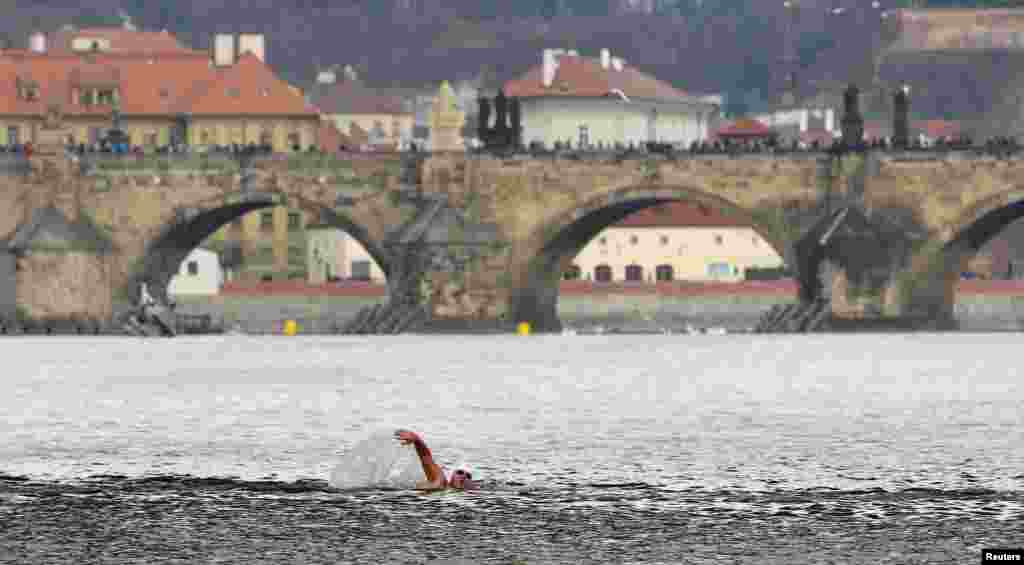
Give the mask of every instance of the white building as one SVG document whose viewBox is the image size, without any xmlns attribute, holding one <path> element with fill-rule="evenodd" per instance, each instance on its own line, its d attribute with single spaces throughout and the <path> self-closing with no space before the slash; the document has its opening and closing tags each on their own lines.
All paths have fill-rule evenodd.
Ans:
<svg viewBox="0 0 1024 565">
<path fill-rule="evenodd" d="M 354 279 L 382 283 L 386 280 L 383 271 L 366 250 L 357 240 L 342 230 L 330 226 L 312 225 L 306 228 L 308 240 L 307 250 L 308 280 L 311 284 L 319 284 L 338 279 Z"/>
<path fill-rule="evenodd" d="M 719 113 L 722 99 L 718 96 L 700 96 L 688 94 L 629 65 L 621 58 L 613 57 L 608 49 L 602 49 L 599 58 L 585 57 L 572 50 L 544 49 L 541 64 L 532 68 L 519 78 L 505 83 L 503 90 L 508 97 L 517 97 L 521 101 L 522 143 L 540 142 L 549 148 L 557 141 L 576 147 L 612 146 L 618 143 L 640 145 L 648 141 L 686 145 L 707 139 L 709 128 Z"/>
<path fill-rule="evenodd" d="M 218 295 L 224 282 L 224 272 L 217 253 L 203 248 L 196 248 L 181 262 L 178 273 L 170 280 L 168 288 L 168 295 Z"/>
<path fill-rule="evenodd" d="M 743 280 L 747 269 L 783 267 L 783 260 L 772 246 L 753 229 L 712 209 L 683 202 L 672 202 L 639 211 L 601 232 L 585 246 L 575 258 L 564 278 L 589 280 L 597 282 L 649 282 L 678 280 L 712 282 L 733 282 Z"/>
</svg>

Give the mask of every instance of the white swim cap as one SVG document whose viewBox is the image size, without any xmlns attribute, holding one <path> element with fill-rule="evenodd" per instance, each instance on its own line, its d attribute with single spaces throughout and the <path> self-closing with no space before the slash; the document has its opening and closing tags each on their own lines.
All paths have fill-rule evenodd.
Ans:
<svg viewBox="0 0 1024 565">
<path fill-rule="evenodd" d="M 444 471 L 446 481 L 450 482 L 453 473 L 460 470 L 465 472 L 469 474 L 471 479 L 475 481 L 479 479 L 474 471 L 471 466 L 464 462 L 462 462 L 457 465 L 455 465 L 451 471 Z"/>
</svg>

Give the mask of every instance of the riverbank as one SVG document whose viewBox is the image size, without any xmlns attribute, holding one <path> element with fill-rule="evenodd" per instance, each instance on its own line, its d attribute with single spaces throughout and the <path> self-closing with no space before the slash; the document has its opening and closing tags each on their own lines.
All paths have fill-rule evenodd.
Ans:
<svg viewBox="0 0 1024 565">
<path fill-rule="evenodd" d="M 558 307 L 559 316 L 565 326 L 580 331 L 617 331 L 627 333 L 643 333 L 667 330 L 680 332 L 689 328 L 723 328 L 734 332 L 751 328 L 772 305 L 796 302 L 797 288 L 792 280 L 700 284 L 679 282 L 644 284 L 623 283 L 601 284 L 584 281 L 566 281 L 561 284 Z M 348 282 L 313 286 L 297 281 L 280 281 L 249 285 L 227 284 L 220 295 L 213 297 L 178 297 L 179 311 L 190 314 L 208 314 L 228 327 L 254 333 L 278 333 L 284 320 L 297 320 L 301 333 L 330 333 L 356 315 L 361 308 L 375 304 L 387 297 L 384 285 Z M 976 331 L 1024 331 L 1024 281 L 961 281 L 955 312 L 962 329 Z M 482 333 L 511 331 L 513 321 L 505 324 L 495 323 L 476 326 L 462 322 L 437 326 L 437 333 Z"/>
</svg>

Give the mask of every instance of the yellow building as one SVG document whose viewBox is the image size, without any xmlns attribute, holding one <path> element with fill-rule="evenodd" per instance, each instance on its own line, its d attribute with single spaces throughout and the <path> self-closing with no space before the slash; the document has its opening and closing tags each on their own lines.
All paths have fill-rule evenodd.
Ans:
<svg viewBox="0 0 1024 565">
<path fill-rule="evenodd" d="M 720 97 L 691 95 L 644 73 L 603 49 L 599 58 L 580 56 L 577 52 L 558 49 L 544 49 L 541 64 L 534 67 L 517 79 L 506 82 L 503 87 L 506 96 L 519 98 L 521 107 L 522 141 L 526 146 L 537 141 L 550 148 L 557 142 L 568 143 L 573 147 L 587 147 L 641 144 L 652 142 L 686 145 L 707 139 L 709 127 L 717 117 L 721 103 Z"/>
<path fill-rule="evenodd" d="M 405 100 L 382 89 L 370 88 L 361 81 L 350 67 L 346 67 L 340 81 L 336 69 L 326 69 L 318 73 L 317 82 L 310 94 L 313 101 L 320 111 L 323 119 L 334 125 L 339 132 L 356 139 L 366 138 L 368 146 L 403 150 L 407 148 L 411 140 L 415 117 Z"/>
<path fill-rule="evenodd" d="M 783 259 L 756 231 L 710 209 L 679 202 L 674 202 L 639 211 L 601 232 L 582 249 L 565 275 L 565 279 L 580 279 L 602 282 L 626 281 L 639 282 L 673 281 L 733 282 L 742 280 L 748 268 L 774 268 L 783 266 Z"/>
<path fill-rule="evenodd" d="M 205 146 L 255 143 L 271 145 L 275 151 L 292 151 L 296 145 L 304 149 L 316 143 L 319 116 L 296 89 L 276 76 L 265 62 L 262 34 L 239 35 L 239 54 L 234 51 L 234 36 L 217 35 L 213 54 L 183 47 L 167 32 L 150 32 L 116 28 L 64 30 L 49 37 L 37 32 L 30 40 L 30 49 L 9 49 L 0 51 L 0 75 L 10 78 L 0 83 L 0 145 L 17 145 L 35 141 L 47 114 L 56 114 L 72 130 L 70 142 L 92 144 L 101 140 L 111 126 L 112 112 L 116 106 L 122 115 L 122 125 L 132 145 L 150 149 L 172 143 Z"/>
<path fill-rule="evenodd" d="M 212 52 L 183 47 L 170 33 L 118 28 L 65 29 L 52 35 L 32 34 L 29 49 L 10 49 L 0 52 L 0 75 L 10 78 L 0 82 L 0 145 L 19 145 L 36 141 L 46 119 L 56 116 L 71 130 L 69 142 L 95 145 L 108 134 L 115 106 L 121 113 L 121 128 L 128 134 L 131 144 L 149 150 L 172 144 L 186 144 L 198 151 L 235 144 L 269 145 L 274 152 L 291 152 L 318 144 L 320 118 L 315 108 L 307 103 L 301 91 L 277 77 L 266 63 L 264 39 L 261 34 L 215 35 Z M 277 208 L 249 214 L 223 229 L 208 240 L 211 248 L 223 253 L 231 242 L 239 242 L 245 257 L 233 276 L 260 279 L 268 277 L 305 277 L 305 219 L 300 211 Z"/>
</svg>

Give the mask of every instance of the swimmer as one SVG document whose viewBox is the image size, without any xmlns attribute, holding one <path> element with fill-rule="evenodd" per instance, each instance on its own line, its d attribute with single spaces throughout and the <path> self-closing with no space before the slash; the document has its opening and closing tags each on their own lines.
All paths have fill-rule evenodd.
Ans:
<svg viewBox="0 0 1024 565">
<path fill-rule="evenodd" d="M 478 483 L 472 480 L 472 475 L 467 469 L 459 468 L 452 472 L 450 476 L 446 476 L 442 468 L 434 461 L 430 450 L 420 436 L 414 432 L 406 430 L 396 430 L 395 436 L 401 444 L 414 446 L 419 457 L 427 480 L 417 482 L 416 488 L 420 490 L 442 490 L 448 488 L 463 490 L 470 490 L 479 488 Z"/>
</svg>

